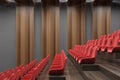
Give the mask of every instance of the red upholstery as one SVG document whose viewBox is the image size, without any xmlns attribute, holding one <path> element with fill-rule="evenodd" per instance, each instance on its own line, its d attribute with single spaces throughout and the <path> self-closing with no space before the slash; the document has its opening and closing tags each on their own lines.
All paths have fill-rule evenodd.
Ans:
<svg viewBox="0 0 120 80">
<path fill-rule="evenodd" d="M 83 64 L 95 63 L 95 59 L 98 51 L 106 52 L 106 51 L 110 54 L 111 54 L 115 51 L 120 51 L 120 30 L 116 31 L 114 33 L 107 35 L 102 36 L 98 39 L 94 40 L 88 40 L 86 44 L 87 45 L 75 45 L 73 49 L 69 49 L 68 53 L 69 51 L 69 53 L 78 63 Z"/>
<path fill-rule="evenodd" d="M 34 60 L 28 64 L 26 65 L 21 65 L 13 69 L 10 69 L 6 71 L 0 73 L 0 80 L 35 80 L 35 79 L 44 67 L 47 63 L 49 59 L 49 56 L 47 56 L 47 57 L 37 64 L 36 65 L 36 60 Z"/>
<path fill-rule="evenodd" d="M 47 64 L 49 60 L 49 56 L 45 57 L 47 58 L 42 59 L 42 61 L 41 61 L 30 70 L 29 70 L 27 74 L 22 77 L 21 80 L 35 80 L 44 68 L 46 64 Z"/>
<path fill-rule="evenodd" d="M 97 47 L 89 46 L 90 45 L 82 46 L 82 50 L 79 51 L 79 52 L 77 52 L 73 49 L 73 50 L 70 50 L 68 51 L 72 57 L 73 56 L 73 57 L 77 62 L 81 64 L 85 64 L 85 63 L 88 63 L 89 64 L 89 63 L 94 63 L 95 62 L 96 54 L 97 53 Z M 73 56 L 74 55 L 74 56 Z"/>
<path fill-rule="evenodd" d="M 60 54 L 56 54 L 54 58 L 50 68 L 49 71 L 49 75 L 60 75 L 64 74 L 64 71 L 66 63 L 67 58 L 63 50 L 62 50 Z"/>
<path fill-rule="evenodd" d="M 107 48 L 107 50 L 110 54 L 111 53 L 114 51 L 120 51 L 120 30 L 114 33 L 113 34 L 111 40 L 112 38 L 111 43 Z"/>
</svg>

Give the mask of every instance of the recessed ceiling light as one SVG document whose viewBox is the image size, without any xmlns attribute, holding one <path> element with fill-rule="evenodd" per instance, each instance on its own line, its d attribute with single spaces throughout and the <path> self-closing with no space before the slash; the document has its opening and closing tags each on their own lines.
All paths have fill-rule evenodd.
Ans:
<svg viewBox="0 0 120 80">
<path fill-rule="evenodd" d="M 65 3 L 63 2 L 68 2 L 68 0 L 59 0 L 59 1 Z"/>
<path fill-rule="evenodd" d="M 86 0 L 86 2 L 94 2 L 94 0 Z"/>
<path fill-rule="evenodd" d="M 5 1 L 12 2 L 16 2 L 13 0 L 7 0 Z"/>
</svg>

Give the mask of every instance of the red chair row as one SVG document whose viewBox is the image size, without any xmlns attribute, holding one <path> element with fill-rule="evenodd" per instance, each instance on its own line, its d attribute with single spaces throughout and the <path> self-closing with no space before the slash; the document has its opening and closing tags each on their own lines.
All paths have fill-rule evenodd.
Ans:
<svg viewBox="0 0 120 80">
<path fill-rule="evenodd" d="M 19 66 L 14 69 L 10 69 L 4 72 L 0 73 L 0 80 L 18 80 L 23 76 L 32 68 L 36 65 L 36 60 L 35 60 L 31 62 L 27 65 L 26 66 L 22 65 Z"/>
<path fill-rule="evenodd" d="M 106 51 L 111 54 L 112 53 L 114 52 L 112 51 L 120 51 L 120 30 L 116 31 L 114 33 L 107 35 L 105 35 L 99 38 L 100 39 L 92 40 L 87 40 L 89 41 L 85 44 L 87 45 L 77 45 L 72 49 L 71 49 L 68 51 L 69 53 L 78 63 L 83 64 L 95 63 L 96 55 L 97 55 L 97 51 L 101 51 L 105 52 Z"/>
<path fill-rule="evenodd" d="M 78 63 L 83 64 L 91 64 L 95 63 L 96 56 L 97 52 L 97 47 L 86 45 L 80 45 L 82 46 L 77 47 L 79 46 L 76 47 L 75 45 L 74 49 L 71 49 L 68 51 L 69 53 Z"/>
<path fill-rule="evenodd" d="M 100 38 L 101 39 L 93 40 L 89 40 L 87 43 L 90 45 L 97 46 L 99 51 L 106 52 L 110 53 L 110 54 L 114 52 L 115 51 L 120 51 L 120 30 L 119 30 L 117 31 L 116 31 L 109 35 L 105 35 Z"/>
<path fill-rule="evenodd" d="M 64 71 L 66 63 L 67 58 L 64 51 L 62 50 L 60 54 L 56 54 L 50 67 L 49 71 L 49 75 L 63 75 L 64 73 Z"/>
<path fill-rule="evenodd" d="M 47 58 L 42 59 L 42 61 L 41 61 L 36 65 L 29 71 L 27 71 L 29 72 L 20 79 L 22 80 L 35 80 L 44 68 L 46 64 L 47 64 L 49 60 L 49 56 L 45 57 Z"/>
</svg>

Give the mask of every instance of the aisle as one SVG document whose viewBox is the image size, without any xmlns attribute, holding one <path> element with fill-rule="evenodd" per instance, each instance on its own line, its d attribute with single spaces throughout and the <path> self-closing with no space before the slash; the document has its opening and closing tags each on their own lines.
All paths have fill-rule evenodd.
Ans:
<svg viewBox="0 0 120 80">
<path fill-rule="evenodd" d="M 49 80 L 48 77 L 50 76 L 48 74 L 49 68 L 51 64 L 50 61 L 41 73 L 39 77 L 38 76 L 37 80 Z"/>
<path fill-rule="evenodd" d="M 65 72 L 66 76 L 66 80 L 84 80 L 78 71 L 70 60 L 68 58 L 67 63 Z"/>
<path fill-rule="evenodd" d="M 81 75 L 80 75 L 78 71 L 73 64 L 68 58 L 67 60 L 65 72 L 64 76 L 65 75 L 66 76 L 66 80 L 84 80 Z M 48 64 L 40 75 L 37 80 L 49 80 L 49 79 L 48 76 L 49 78 L 48 72 L 50 65 L 50 63 L 48 63 Z"/>
</svg>

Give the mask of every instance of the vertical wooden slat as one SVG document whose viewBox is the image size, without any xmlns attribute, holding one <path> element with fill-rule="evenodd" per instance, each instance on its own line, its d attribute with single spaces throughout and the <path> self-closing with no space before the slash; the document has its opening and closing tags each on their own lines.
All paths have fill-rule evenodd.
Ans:
<svg viewBox="0 0 120 80">
<path fill-rule="evenodd" d="M 96 11 L 94 6 L 92 4 L 92 35 L 93 39 L 96 39 L 97 37 L 97 24 L 96 19 L 97 21 L 96 15 Z"/>
<path fill-rule="evenodd" d="M 77 19 L 78 15 L 77 16 L 77 11 L 76 7 L 72 7 L 72 29 L 71 27 L 72 31 L 72 36 L 71 34 L 72 38 L 72 42 L 70 43 L 72 43 L 72 47 L 77 44 L 77 30 L 76 32 L 78 24 L 77 21 L 78 23 Z"/>
<path fill-rule="evenodd" d="M 84 44 L 85 40 L 85 8 L 84 7 L 86 6 L 81 6 L 81 22 L 80 20 L 81 24 L 81 44 Z"/>
<path fill-rule="evenodd" d="M 102 26 L 103 28 L 103 22 L 102 24 L 103 16 L 103 11 L 101 7 L 98 7 L 97 10 L 97 21 L 96 19 L 97 23 L 97 32 L 98 30 L 97 34 L 98 32 L 97 38 L 98 38 L 102 35 L 103 31 Z"/>
<path fill-rule="evenodd" d="M 28 7 L 30 8 L 29 11 L 30 9 L 29 14 L 30 12 L 29 19 L 30 21 L 29 22 L 30 26 L 29 24 L 30 29 L 29 32 L 30 36 L 29 34 L 30 38 L 29 36 L 30 44 L 29 42 L 30 46 L 29 50 L 30 54 L 29 52 L 30 56 L 30 60 L 31 62 L 34 58 L 34 7 L 30 6 L 32 7 Z"/>
<path fill-rule="evenodd" d="M 20 23 L 20 8 L 18 6 L 16 9 L 16 61 L 17 67 L 20 63 L 20 26 L 19 21 Z"/>
<path fill-rule="evenodd" d="M 26 14 L 27 12 L 27 8 L 23 6 L 22 5 L 20 13 L 21 15 L 20 21 L 21 19 L 20 23 L 21 21 L 20 25 L 21 23 L 20 29 L 21 27 L 20 32 L 21 36 L 19 37 L 21 37 L 20 41 L 21 51 L 20 50 L 21 54 L 20 52 L 21 60 L 21 64 L 27 64 L 28 62 L 28 19 L 26 18 L 28 14 Z"/>
<path fill-rule="evenodd" d="M 112 7 L 108 6 L 105 8 L 107 9 L 106 12 L 106 18 L 107 16 L 106 20 L 108 21 L 106 21 L 107 31 L 106 31 L 108 35 L 110 32 L 111 20 L 111 8 Z"/>
<path fill-rule="evenodd" d="M 92 29 L 93 27 L 93 37 L 94 39 L 98 38 L 102 35 L 109 34 L 110 30 L 110 22 L 111 14 L 111 10 L 110 6 L 109 8 L 105 6 L 96 6 L 92 14 L 93 14 L 93 23 L 92 23 L 93 25 Z M 96 36 L 96 34 L 97 34 L 97 35 Z"/>
<path fill-rule="evenodd" d="M 42 57 L 43 59 L 46 55 L 47 54 L 46 49 L 46 8 L 44 7 L 42 7 Z"/>
<path fill-rule="evenodd" d="M 17 58 L 17 65 L 24 64 L 26 64 L 34 59 L 34 8 L 32 7 L 24 6 L 20 6 L 18 7 L 17 5 L 16 16 L 16 41 L 17 39 L 16 44 L 16 46 L 17 50 L 16 48 Z"/>
<path fill-rule="evenodd" d="M 51 61 L 54 57 L 55 53 L 58 53 L 59 51 L 59 29 L 60 31 L 59 26 L 59 21 L 60 23 L 59 16 L 60 18 L 59 11 L 59 7 L 53 6 L 49 6 L 51 5 L 47 6 L 42 6 L 42 10 L 43 8 L 42 13 L 42 46 L 43 50 L 42 48 L 43 52 L 42 55 L 45 56 L 48 54 L 50 54 L 51 58 Z M 44 53 L 45 52 L 47 53 Z"/>
<path fill-rule="evenodd" d="M 60 44 L 59 46 L 60 40 L 59 42 L 60 37 L 59 39 L 60 35 L 59 32 L 60 34 L 60 8 L 61 7 L 57 6 L 55 8 L 55 53 L 59 53 L 59 48 Z"/>
<path fill-rule="evenodd" d="M 68 7 L 67 12 L 67 23 L 68 35 L 68 49 L 72 48 L 72 35 L 71 37 L 72 33 L 72 14 L 71 9 L 72 8 Z"/>
<path fill-rule="evenodd" d="M 85 12 L 84 8 L 85 10 L 84 6 L 72 6 L 71 9 L 71 13 L 68 9 L 68 49 L 72 48 L 74 45 L 80 44 L 84 44 L 84 39 L 85 41 L 84 37 L 85 39 Z"/>
</svg>

